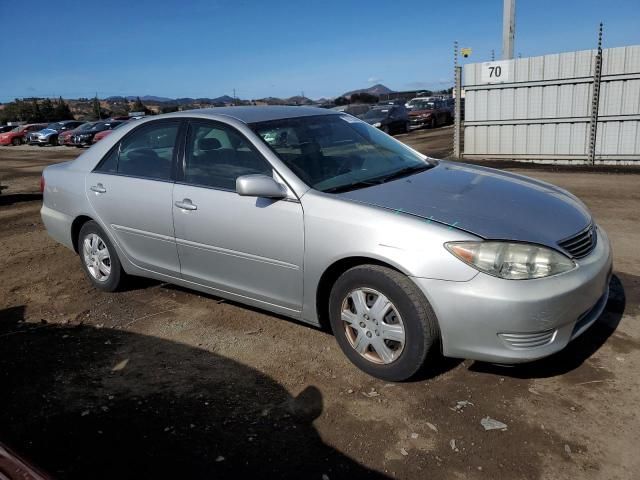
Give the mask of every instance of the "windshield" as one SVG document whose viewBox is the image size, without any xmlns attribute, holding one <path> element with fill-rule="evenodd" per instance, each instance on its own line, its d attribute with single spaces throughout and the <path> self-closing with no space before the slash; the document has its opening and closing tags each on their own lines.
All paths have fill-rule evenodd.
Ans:
<svg viewBox="0 0 640 480">
<path fill-rule="evenodd" d="M 378 107 L 370 110 L 363 115 L 362 118 L 367 119 L 385 118 L 389 113 L 390 109 L 390 107 Z"/>
<path fill-rule="evenodd" d="M 11 132 L 17 133 L 21 132 L 27 128 L 24 126 L 19 126 L 11 130 Z"/>
<path fill-rule="evenodd" d="M 424 101 L 415 101 L 410 106 L 411 110 L 428 110 L 435 109 L 435 104 L 434 102 Z"/>
<path fill-rule="evenodd" d="M 386 181 L 392 178 L 426 169 L 432 166 L 423 157 L 402 144 L 363 122 L 349 115 L 318 115 L 257 123 L 250 125 L 256 134 L 270 147 L 287 166 L 307 184 L 320 191 L 334 193 L 361 188 Z"/>
</svg>

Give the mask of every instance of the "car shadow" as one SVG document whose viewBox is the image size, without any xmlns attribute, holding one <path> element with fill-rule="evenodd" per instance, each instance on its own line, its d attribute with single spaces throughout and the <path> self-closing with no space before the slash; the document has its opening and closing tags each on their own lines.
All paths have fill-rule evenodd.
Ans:
<svg viewBox="0 0 640 480">
<path fill-rule="evenodd" d="M 35 201 L 42 201 L 42 193 L 19 193 L 21 194 L 16 194 L 0 195 L 0 206 L 6 206 L 15 204 L 19 203 Z"/>
<path fill-rule="evenodd" d="M 469 369 L 473 371 L 523 379 L 546 378 L 565 374 L 578 368 L 601 348 L 617 328 L 627 308 L 627 298 L 625 284 L 637 283 L 636 276 L 624 274 L 614 274 L 610 282 L 610 294 L 607 304 L 603 313 L 593 325 L 559 352 L 543 359 L 529 363 L 505 366 L 481 362 L 474 362 Z"/>
<path fill-rule="evenodd" d="M 195 295 L 209 299 L 213 302 L 219 303 L 223 302 L 230 305 L 243 309 L 265 315 L 268 315 L 282 321 L 290 322 L 306 328 L 312 329 L 334 337 L 329 321 L 320 325 L 316 325 L 300 320 L 256 307 L 220 297 L 207 293 L 168 283 L 165 283 L 160 286 L 166 289 L 181 292 L 185 294 Z M 441 375 L 455 368 L 464 361 L 463 359 L 444 357 L 440 348 L 431 352 L 428 356 L 423 367 L 408 381 L 413 382 L 418 382 L 428 380 Z M 135 289 L 141 289 L 162 284 L 161 282 L 137 277 L 133 277 L 130 284 L 126 285 L 128 290 Z"/>
<path fill-rule="evenodd" d="M 294 396 L 264 373 L 225 357 L 181 343 L 125 331 L 87 326 L 24 322 L 24 306 L 0 310 L 0 383 L 4 394 L 0 396 L 0 441 L 38 467 L 56 478 L 98 479 L 169 478 L 320 478 L 387 478 L 370 470 L 325 444 L 312 423 L 323 411 L 322 394 L 315 386 L 309 386 Z"/>
</svg>

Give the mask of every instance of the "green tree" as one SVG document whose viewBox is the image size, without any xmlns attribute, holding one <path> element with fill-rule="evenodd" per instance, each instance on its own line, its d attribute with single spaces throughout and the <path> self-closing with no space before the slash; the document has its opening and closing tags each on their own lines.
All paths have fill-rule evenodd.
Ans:
<svg viewBox="0 0 640 480">
<path fill-rule="evenodd" d="M 349 100 L 345 97 L 337 97 L 334 101 L 335 105 L 340 106 L 349 104 Z"/>
<path fill-rule="evenodd" d="M 97 119 L 101 119 L 102 117 L 102 113 L 100 103 L 98 98 L 96 94 L 92 102 L 92 111 L 94 115 Z"/>
<path fill-rule="evenodd" d="M 364 92 L 359 93 L 352 94 L 349 102 L 354 103 L 369 103 L 367 104 L 377 103 L 380 98 L 370 93 Z"/>
<path fill-rule="evenodd" d="M 34 98 L 29 106 L 30 107 L 25 114 L 27 122 L 32 123 L 36 123 L 45 121 L 39 106 L 37 99 Z"/>
<path fill-rule="evenodd" d="M 142 112 L 146 110 L 147 109 L 145 105 L 142 102 L 140 98 L 141 97 L 137 97 L 133 105 L 132 110 L 133 111 L 138 112 Z"/>
<path fill-rule="evenodd" d="M 65 120 L 74 119 L 74 117 L 68 105 L 64 101 L 60 96 L 54 108 L 55 112 L 54 114 L 57 121 Z"/>
<path fill-rule="evenodd" d="M 56 121 L 54 105 L 48 97 L 41 103 L 40 109 L 43 120 L 49 122 Z"/>
</svg>

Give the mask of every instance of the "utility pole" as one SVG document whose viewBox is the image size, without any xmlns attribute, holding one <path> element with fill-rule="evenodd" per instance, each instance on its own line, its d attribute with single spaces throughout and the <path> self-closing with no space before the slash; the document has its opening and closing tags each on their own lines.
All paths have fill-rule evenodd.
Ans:
<svg viewBox="0 0 640 480">
<path fill-rule="evenodd" d="M 495 61 L 495 51 L 493 48 L 491 51 L 491 61 Z"/>
<path fill-rule="evenodd" d="M 594 61 L 594 76 L 592 92 L 591 118 L 590 123 L 589 147 L 588 154 L 588 163 L 595 166 L 595 158 L 596 152 L 598 116 L 602 65 L 602 40 L 603 24 L 599 23 L 598 40 L 598 44 Z"/>
<path fill-rule="evenodd" d="M 503 0 L 503 35 L 502 58 L 504 60 L 513 59 L 514 51 L 515 23 L 515 0 Z"/>
<path fill-rule="evenodd" d="M 458 63 L 458 42 L 454 41 L 454 79 L 455 84 L 454 89 L 455 96 L 454 115 L 454 136 L 453 155 L 455 159 L 460 159 L 462 153 L 461 148 L 462 136 L 461 113 L 461 98 L 462 94 L 461 83 L 462 70 Z"/>
<path fill-rule="evenodd" d="M 237 89 L 233 88 L 233 105 L 235 106 L 237 105 L 236 94 L 236 90 Z"/>
</svg>

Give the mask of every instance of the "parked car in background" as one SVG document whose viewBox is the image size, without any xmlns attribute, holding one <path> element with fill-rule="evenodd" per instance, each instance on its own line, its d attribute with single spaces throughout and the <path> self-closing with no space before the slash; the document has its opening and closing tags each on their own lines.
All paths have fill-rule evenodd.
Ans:
<svg viewBox="0 0 640 480">
<path fill-rule="evenodd" d="M 413 98 L 412 99 L 405 103 L 405 107 L 409 110 L 413 107 L 414 103 L 418 102 L 427 101 L 431 101 L 435 100 L 435 97 L 431 96 L 421 96 Z"/>
<path fill-rule="evenodd" d="M 367 104 L 350 104 L 347 109 L 344 110 L 344 112 L 354 116 L 360 118 L 370 110 L 374 106 Z"/>
<path fill-rule="evenodd" d="M 90 128 L 76 133 L 72 135 L 71 140 L 73 145 L 80 148 L 81 147 L 93 145 L 95 135 L 100 132 L 108 130 L 112 130 L 119 125 L 123 123 L 122 121 L 97 121 Z"/>
<path fill-rule="evenodd" d="M 409 131 L 409 117 L 406 108 L 402 105 L 376 105 L 360 117 L 362 120 L 377 128 L 389 134 L 400 133 L 405 133 Z"/>
<path fill-rule="evenodd" d="M 409 112 L 410 124 L 410 129 L 416 129 L 426 127 L 434 128 L 442 125 L 446 125 L 450 123 L 452 119 L 451 113 L 444 101 L 436 99 L 434 100 L 422 100 L 413 102 Z"/>
<path fill-rule="evenodd" d="M 56 122 L 50 124 L 44 129 L 29 133 L 26 137 L 26 143 L 35 144 L 42 146 L 47 145 L 58 145 L 58 137 L 61 132 L 73 130 L 84 123 L 83 121 L 69 120 Z"/>
<path fill-rule="evenodd" d="M 59 145 L 73 146 L 72 139 L 73 135 L 79 132 L 90 129 L 96 122 L 85 122 L 76 128 L 72 130 L 68 130 L 60 133 L 58 137 L 58 141 Z"/>
<path fill-rule="evenodd" d="M 46 124 L 28 124 L 13 128 L 8 132 L 0 134 L 0 145 L 11 145 L 15 146 L 20 145 L 25 142 L 25 136 L 29 133 L 35 131 L 41 130 L 47 126 Z"/>
<path fill-rule="evenodd" d="M 4 125 L 0 126 L 0 134 L 3 133 L 8 132 L 16 128 L 16 126 L 7 125 Z"/>
<path fill-rule="evenodd" d="M 116 125 L 113 129 L 105 130 L 99 132 L 94 135 L 93 142 L 94 144 L 109 135 L 115 130 L 125 125 L 127 125 L 128 121 L 122 121 L 120 124 Z"/>
<path fill-rule="evenodd" d="M 49 235 L 76 253 L 88 280 L 97 290 L 116 291 L 127 274 L 145 276 L 251 305 L 318 326 L 330 324 L 339 347 L 352 362 L 367 373 L 390 382 L 410 378 L 426 364 L 443 355 L 505 364 L 531 361 L 557 353 L 594 324 L 607 304 L 612 268 L 610 240 L 584 204 L 571 193 L 550 184 L 509 172 L 428 158 L 350 115 L 309 107 L 230 107 L 179 112 L 144 120 L 121 129 L 72 162 L 54 164 L 44 168 L 42 218 Z M 288 141 L 281 146 L 267 141 L 286 131 Z"/>
</svg>

